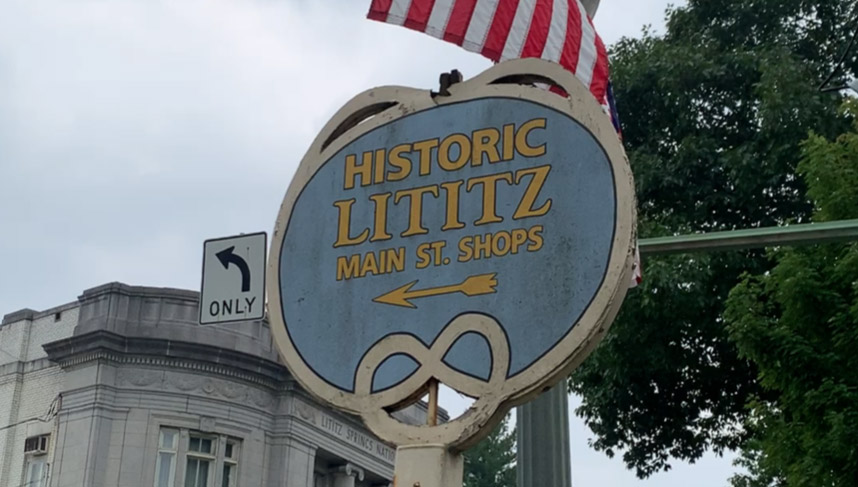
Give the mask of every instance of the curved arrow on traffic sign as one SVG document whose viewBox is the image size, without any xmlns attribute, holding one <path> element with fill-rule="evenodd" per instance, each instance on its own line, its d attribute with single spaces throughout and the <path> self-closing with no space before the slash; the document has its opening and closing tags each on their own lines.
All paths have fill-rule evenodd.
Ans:
<svg viewBox="0 0 858 487">
<path fill-rule="evenodd" d="M 217 257 L 225 269 L 228 269 L 230 263 L 235 264 L 241 272 L 242 279 L 241 292 L 250 292 L 250 283 L 251 275 L 249 267 L 246 261 L 240 256 L 233 253 L 235 248 L 234 245 L 216 254 Z"/>
</svg>

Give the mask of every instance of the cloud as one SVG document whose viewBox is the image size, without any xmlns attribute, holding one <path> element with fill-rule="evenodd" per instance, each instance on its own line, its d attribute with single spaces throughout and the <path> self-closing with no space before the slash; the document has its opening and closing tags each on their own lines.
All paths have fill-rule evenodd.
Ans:
<svg viewBox="0 0 858 487">
<path fill-rule="evenodd" d="M 92 1 L 74 2 L 6 2 L 0 17 L 0 174 L 4 183 L 0 203 L 0 220 L 5 231 L 0 250 L 16 257 L 0 278 L 0 313 L 26 306 L 42 308 L 70 300 L 84 287 L 100 284 L 105 276 L 93 270 L 110 260 L 117 276 L 135 283 L 198 288 L 199 258 L 173 263 L 170 254 L 197 255 L 204 239 L 241 231 L 271 230 L 279 203 L 302 156 L 318 130 L 343 103 L 358 92 L 382 84 L 405 84 L 432 88 L 440 71 L 457 67 L 474 74 L 490 63 L 466 52 L 403 29 L 368 21 L 358 3 L 193 1 L 182 2 Z M 166 248 L 159 245 L 170 235 L 182 235 L 184 247 Z M 90 267 L 75 265 L 86 254 Z M 108 259 L 107 255 L 123 255 L 125 262 Z"/>
</svg>

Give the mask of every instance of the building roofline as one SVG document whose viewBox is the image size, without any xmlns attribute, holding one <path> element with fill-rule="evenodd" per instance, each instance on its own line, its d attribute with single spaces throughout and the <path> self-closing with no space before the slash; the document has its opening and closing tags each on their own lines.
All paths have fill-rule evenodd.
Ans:
<svg viewBox="0 0 858 487">
<path fill-rule="evenodd" d="M 61 305 L 52 307 L 42 311 L 39 311 L 28 308 L 24 308 L 4 315 L 0 324 L 2 326 L 24 320 L 32 321 L 61 312 L 71 309 L 77 308 L 81 305 L 78 301 L 74 301 Z"/>
<path fill-rule="evenodd" d="M 29 308 L 24 308 L 4 315 L 2 321 L 0 325 L 4 325 L 15 322 L 19 321 L 28 320 L 33 320 L 35 315 L 40 312 Z"/>
<path fill-rule="evenodd" d="M 163 298 L 168 298 L 172 297 L 186 300 L 199 301 L 200 293 L 197 291 L 168 287 L 138 286 L 129 285 L 121 282 L 111 282 L 84 290 L 77 300 L 81 302 L 107 294 L 119 294 L 131 296 L 147 296 Z"/>
<path fill-rule="evenodd" d="M 84 290 L 77 300 L 40 311 L 29 308 L 23 308 L 3 315 L 0 326 L 22 321 L 32 321 L 60 312 L 79 307 L 82 302 L 107 294 L 120 294 L 130 296 L 142 296 L 147 297 L 174 298 L 199 302 L 199 291 L 168 287 L 136 286 L 114 281 Z"/>
</svg>

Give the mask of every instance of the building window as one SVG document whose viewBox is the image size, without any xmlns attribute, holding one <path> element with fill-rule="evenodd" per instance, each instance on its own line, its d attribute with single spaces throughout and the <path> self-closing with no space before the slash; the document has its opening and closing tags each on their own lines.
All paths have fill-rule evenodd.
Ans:
<svg viewBox="0 0 858 487">
<path fill-rule="evenodd" d="M 24 444 L 25 461 L 24 484 L 28 487 L 47 487 L 47 455 L 50 435 L 41 435 L 33 437 L 26 438 Z"/>
<path fill-rule="evenodd" d="M 238 474 L 241 440 L 224 435 L 206 434 L 194 431 L 169 428 L 161 428 L 159 446 L 155 475 L 155 487 L 238 487 Z M 178 471 L 177 465 L 184 465 L 184 470 Z M 184 438 L 180 443 L 179 437 Z"/>
<path fill-rule="evenodd" d="M 189 437 L 189 444 L 188 448 L 184 487 L 210 487 L 209 479 L 212 475 L 211 474 L 212 467 L 216 460 L 215 453 L 216 438 L 207 437 L 191 434 Z"/>
<path fill-rule="evenodd" d="M 238 466 L 239 450 L 240 446 L 238 441 L 233 439 L 227 439 L 224 451 L 224 457 L 221 487 L 237 487 Z"/>
<path fill-rule="evenodd" d="M 160 430 L 158 455 L 156 462 L 155 487 L 174 487 L 173 481 L 175 474 L 177 451 L 179 434 L 179 430 L 169 429 Z"/>
<path fill-rule="evenodd" d="M 46 487 L 47 468 L 45 455 L 40 455 L 38 456 L 28 456 L 27 460 L 25 480 L 25 485 L 29 487 Z"/>
</svg>

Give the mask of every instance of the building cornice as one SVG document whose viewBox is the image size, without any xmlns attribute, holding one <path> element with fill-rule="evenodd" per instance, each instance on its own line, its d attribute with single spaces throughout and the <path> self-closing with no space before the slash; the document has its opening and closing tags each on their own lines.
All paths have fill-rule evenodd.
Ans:
<svg viewBox="0 0 858 487">
<path fill-rule="evenodd" d="M 92 332 L 45 344 L 43 347 L 51 361 L 58 363 L 63 369 L 94 361 L 108 361 L 119 364 L 129 364 L 196 371 L 241 379 L 270 387 L 281 388 L 295 385 L 295 381 L 284 366 L 266 359 L 245 353 L 204 344 L 171 340 L 161 338 L 127 337 L 104 330 L 97 330 Z"/>
<path fill-rule="evenodd" d="M 173 298 L 181 300 L 199 301 L 199 292 L 190 290 L 166 287 L 134 286 L 119 282 L 111 282 L 85 290 L 79 297 L 79 302 L 85 302 L 106 295 L 116 294 L 126 296 L 161 298 Z"/>
</svg>

